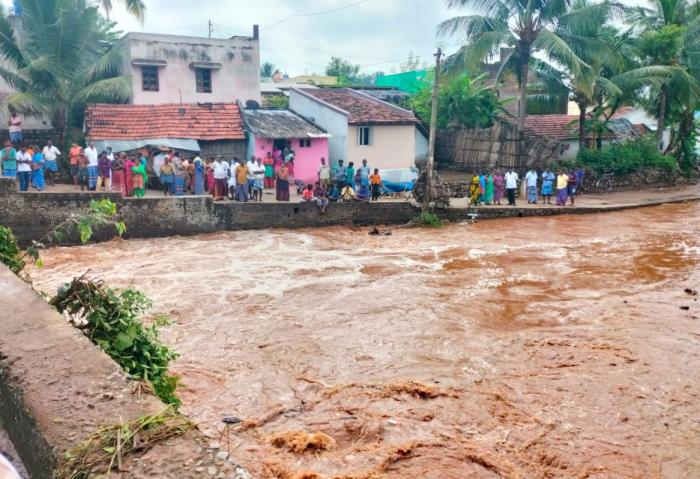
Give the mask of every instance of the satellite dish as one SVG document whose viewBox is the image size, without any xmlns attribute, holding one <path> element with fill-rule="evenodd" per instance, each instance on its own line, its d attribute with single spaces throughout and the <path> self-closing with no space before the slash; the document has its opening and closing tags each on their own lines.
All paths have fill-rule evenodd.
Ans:
<svg viewBox="0 0 700 479">
<path fill-rule="evenodd" d="M 253 110 L 258 110 L 261 108 L 259 103 L 257 101 L 253 100 L 247 100 L 246 103 L 246 109 Z"/>
</svg>

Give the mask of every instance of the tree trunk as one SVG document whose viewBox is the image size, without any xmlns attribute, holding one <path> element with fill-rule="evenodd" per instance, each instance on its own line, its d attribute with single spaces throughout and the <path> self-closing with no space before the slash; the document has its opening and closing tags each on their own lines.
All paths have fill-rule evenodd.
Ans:
<svg viewBox="0 0 700 479">
<path fill-rule="evenodd" d="M 667 85 L 662 85 L 660 90 L 659 103 L 659 108 L 657 128 L 656 135 L 657 142 L 657 146 L 659 150 L 663 150 L 663 143 L 662 145 L 664 129 L 666 112 L 667 102 Z"/>
<path fill-rule="evenodd" d="M 523 54 L 523 64 L 521 67 L 521 71 L 518 113 L 518 127 L 521 132 L 524 131 L 525 120 L 527 115 L 527 92 L 529 69 L 529 56 Z"/>
<path fill-rule="evenodd" d="M 583 101 L 577 102 L 580 111 L 579 116 L 579 127 L 578 131 L 579 139 L 579 152 L 583 149 L 585 145 L 585 124 L 586 116 L 587 102 Z"/>
</svg>

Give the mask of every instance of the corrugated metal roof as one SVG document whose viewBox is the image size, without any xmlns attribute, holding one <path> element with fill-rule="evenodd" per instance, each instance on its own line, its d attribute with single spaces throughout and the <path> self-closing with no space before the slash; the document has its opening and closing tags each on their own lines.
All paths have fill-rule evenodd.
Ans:
<svg viewBox="0 0 700 479">
<path fill-rule="evenodd" d="M 246 109 L 244 112 L 245 122 L 249 131 L 259 138 L 277 139 L 288 138 L 318 138 L 329 137 L 326 131 L 308 121 L 289 110 L 272 110 L 260 109 L 256 110 Z"/>
</svg>

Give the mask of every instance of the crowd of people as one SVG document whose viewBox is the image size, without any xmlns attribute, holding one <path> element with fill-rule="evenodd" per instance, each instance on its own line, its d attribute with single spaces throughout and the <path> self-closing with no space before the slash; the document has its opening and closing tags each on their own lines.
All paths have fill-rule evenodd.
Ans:
<svg viewBox="0 0 700 479">
<path fill-rule="evenodd" d="M 559 206 L 566 206 L 569 200 L 571 206 L 575 206 L 575 198 L 579 192 L 583 181 L 585 171 L 581 168 L 567 172 L 561 168 L 556 174 L 547 167 L 540 172 L 534 169 L 528 169 L 524 179 L 528 204 L 539 204 L 540 198 L 543 204 L 550 204 L 556 190 L 555 203 Z M 509 206 L 516 206 L 517 192 L 521 184 L 518 173 L 513 169 L 509 169 L 504 173 L 498 170 L 488 173 L 473 174 L 469 183 L 469 201 L 471 205 L 502 205 L 501 201 L 506 198 Z"/>
<path fill-rule="evenodd" d="M 44 191 L 46 184 L 53 185 L 57 178 L 59 170 L 57 160 L 61 152 L 49 140 L 43 149 L 36 145 L 21 145 L 18 149 L 14 148 L 12 142 L 8 140 L 0 152 L 0 163 L 3 177 L 15 178 L 19 185 L 20 191 L 28 191 L 30 187 L 38 191 Z"/>
<path fill-rule="evenodd" d="M 127 197 L 143 197 L 147 189 L 160 190 L 164 196 L 174 196 L 211 194 L 216 201 L 228 200 L 244 202 L 262 202 L 265 190 L 274 190 L 276 201 L 290 201 L 290 188 L 295 188 L 302 202 L 314 202 L 324 214 L 330 202 L 379 201 L 383 185 L 378 169 L 371 169 L 365 158 L 357 168 L 352 161 L 345 165 L 341 159 L 332 168 L 324 157 L 320 159 L 315 183 L 304 183 L 294 177 L 294 151 L 287 147 L 268 152 L 264 158 L 252 156 L 248 161 L 236 158 L 229 161 L 220 156 L 203 159 L 198 155 L 187 155 L 172 149 L 163 148 L 153 149 L 143 148 L 135 152 L 114 153 L 110 147 L 100 152 L 90 140 L 84 148 L 73 142 L 69 150 L 67 161 L 73 186 L 77 191 L 118 192 Z M 21 191 L 27 191 L 31 186 L 40 191 L 48 184 L 53 185 L 58 180 L 61 151 L 49 140 L 43 148 L 22 145 L 17 151 L 9 139 L 0 154 L 3 176 L 17 178 Z"/>
</svg>

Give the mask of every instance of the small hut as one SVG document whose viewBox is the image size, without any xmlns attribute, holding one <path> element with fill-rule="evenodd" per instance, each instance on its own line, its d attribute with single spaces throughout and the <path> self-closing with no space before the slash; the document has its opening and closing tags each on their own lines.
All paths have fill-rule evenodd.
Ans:
<svg viewBox="0 0 700 479">
<path fill-rule="evenodd" d="M 263 158 L 275 149 L 283 150 L 286 146 L 295 152 L 294 171 L 295 179 L 307 183 L 313 183 L 317 178 L 318 168 L 322 157 L 328 159 L 329 150 L 328 145 L 329 134 L 325 131 L 289 110 L 271 109 L 244 109 L 244 119 L 248 136 L 248 158 L 253 156 Z"/>
</svg>

